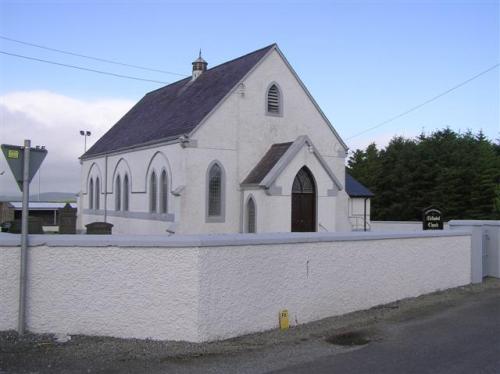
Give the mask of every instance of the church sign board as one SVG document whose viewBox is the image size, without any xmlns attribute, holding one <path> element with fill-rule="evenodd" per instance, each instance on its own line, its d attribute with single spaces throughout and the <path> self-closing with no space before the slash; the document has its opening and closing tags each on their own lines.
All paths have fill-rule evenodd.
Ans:
<svg viewBox="0 0 500 374">
<path fill-rule="evenodd" d="M 423 230 L 443 230 L 443 219 L 442 212 L 434 207 L 430 207 L 423 210 Z"/>
</svg>

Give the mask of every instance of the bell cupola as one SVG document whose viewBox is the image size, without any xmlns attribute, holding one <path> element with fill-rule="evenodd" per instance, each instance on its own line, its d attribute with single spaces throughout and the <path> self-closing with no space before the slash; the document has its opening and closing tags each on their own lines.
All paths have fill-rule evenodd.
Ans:
<svg viewBox="0 0 500 374">
<path fill-rule="evenodd" d="M 201 56 L 201 50 L 200 48 L 199 57 L 193 62 L 192 63 L 193 67 L 192 72 L 192 80 L 194 80 L 207 70 L 207 63 Z"/>
</svg>

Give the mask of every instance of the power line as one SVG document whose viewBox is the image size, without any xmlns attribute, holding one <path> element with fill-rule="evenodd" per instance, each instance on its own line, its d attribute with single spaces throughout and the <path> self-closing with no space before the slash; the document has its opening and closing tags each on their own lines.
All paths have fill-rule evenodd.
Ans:
<svg viewBox="0 0 500 374">
<path fill-rule="evenodd" d="M 47 50 L 55 52 L 84 58 L 102 62 L 140 69 L 148 71 L 157 72 L 185 77 L 188 75 L 163 70 L 146 67 L 138 65 L 131 64 L 125 63 L 118 61 L 112 60 L 91 56 L 68 51 L 45 46 L 29 42 L 19 40 L 7 37 L 0 35 L 0 39 L 8 40 L 9 41 L 30 46 Z"/>
<path fill-rule="evenodd" d="M 383 121 L 352 136 L 345 140 L 349 140 L 353 138 L 375 129 L 395 120 L 404 116 L 422 107 L 459 88 L 489 72 L 500 66 L 500 63 L 496 63 L 485 70 L 462 82 L 417 105 L 395 116 Z"/>
<path fill-rule="evenodd" d="M 138 77 L 131 76 L 113 73 L 79 66 L 61 63 L 53 61 L 41 59 L 33 57 L 16 54 L 7 52 L 0 50 L 0 53 L 7 55 L 16 57 L 44 63 L 76 69 L 81 70 L 117 77 L 135 80 L 164 84 L 168 84 L 168 82 L 146 79 Z"/>
</svg>

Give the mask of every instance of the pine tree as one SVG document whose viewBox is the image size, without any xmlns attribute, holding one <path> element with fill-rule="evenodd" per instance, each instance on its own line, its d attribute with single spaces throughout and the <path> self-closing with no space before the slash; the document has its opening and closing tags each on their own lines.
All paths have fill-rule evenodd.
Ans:
<svg viewBox="0 0 500 374">
<path fill-rule="evenodd" d="M 422 134 L 415 139 L 406 139 L 402 137 L 394 137 L 385 149 L 378 149 L 374 143 L 369 145 L 366 150 L 357 150 L 348 161 L 349 169 L 352 175 L 375 193 L 372 203 L 372 219 L 389 220 L 421 220 L 421 210 L 431 205 L 442 209 L 446 219 L 500 219 L 500 139 L 493 143 L 480 131 L 476 136 L 470 131 L 460 135 L 449 128 L 445 128 L 428 135 Z"/>
</svg>

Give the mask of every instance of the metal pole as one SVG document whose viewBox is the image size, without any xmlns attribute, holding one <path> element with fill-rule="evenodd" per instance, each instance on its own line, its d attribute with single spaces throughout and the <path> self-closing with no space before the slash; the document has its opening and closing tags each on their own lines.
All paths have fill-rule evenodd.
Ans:
<svg viewBox="0 0 500 374">
<path fill-rule="evenodd" d="M 41 165 L 38 171 L 38 201 L 40 201 L 40 195 L 41 179 Z"/>
<path fill-rule="evenodd" d="M 28 243 L 28 236 L 29 188 L 29 178 L 30 140 L 24 140 L 24 155 L 23 178 L 23 197 L 22 210 L 21 245 L 20 274 L 19 294 L 18 329 L 19 336 L 24 334 L 25 320 L 25 310 L 26 288 L 27 249 Z"/>
<path fill-rule="evenodd" d="M 108 156 L 106 153 L 105 158 L 105 166 L 104 185 L 104 222 L 107 222 L 107 188 L 108 168 Z"/>
<path fill-rule="evenodd" d="M 86 138 L 87 136 L 85 132 L 84 139 L 84 154 L 86 151 Z"/>
<path fill-rule="evenodd" d="M 364 201 L 364 230 L 366 233 L 367 229 L 367 220 L 366 222 L 367 216 L 367 205 L 366 207 L 367 202 L 367 198 L 365 198 Z"/>
</svg>

